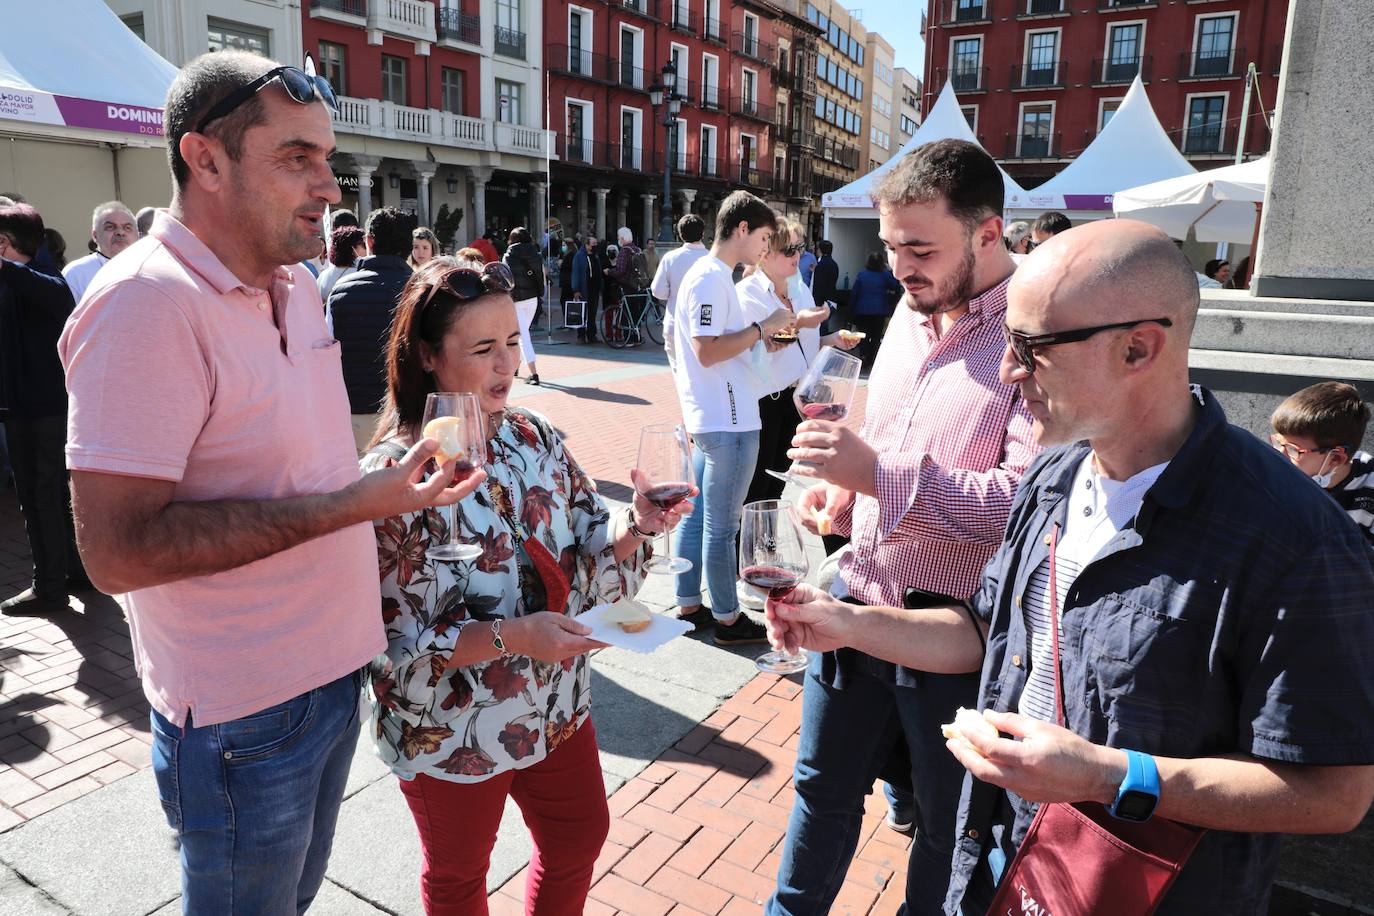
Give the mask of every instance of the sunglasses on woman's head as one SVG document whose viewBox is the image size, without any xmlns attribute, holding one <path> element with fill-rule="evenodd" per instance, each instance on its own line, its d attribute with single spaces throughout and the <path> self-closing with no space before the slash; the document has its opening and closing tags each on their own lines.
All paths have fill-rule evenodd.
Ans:
<svg viewBox="0 0 1374 916">
<path fill-rule="evenodd" d="M 509 267 L 501 261 L 488 262 L 480 271 L 466 267 L 455 267 L 440 276 L 432 285 L 421 306 L 421 312 L 427 307 L 441 289 L 461 301 L 471 301 L 487 294 L 508 293 L 514 288 L 514 277 Z"/>
<path fill-rule="evenodd" d="M 275 79 L 279 79 L 290 98 L 299 104 L 309 104 L 318 98 L 334 112 L 338 112 L 338 103 L 334 92 L 328 81 L 316 74 L 312 56 L 307 53 L 304 69 L 288 66 L 281 66 L 273 69 L 235 91 L 211 108 L 196 128 L 196 133 L 203 133 L 210 123 L 231 113 Z"/>
</svg>

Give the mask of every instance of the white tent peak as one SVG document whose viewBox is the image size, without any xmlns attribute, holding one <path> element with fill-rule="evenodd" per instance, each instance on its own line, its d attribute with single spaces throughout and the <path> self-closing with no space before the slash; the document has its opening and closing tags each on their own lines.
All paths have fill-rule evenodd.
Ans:
<svg viewBox="0 0 1374 916">
<path fill-rule="evenodd" d="M 873 208 L 870 192 L 876 180 L 896 166 L 900 159 L 920 145 L 943 139 L 965 140 L 981 147 L 960 107 L 951 82 L 947 81 L 935 103 L 913 137 L 880 166 L 838 190 L 822 195 L 822 206 L 828 208 Z M 1027 206 L 1026 192 L 999 166 L 1005 185 L 1005 206 L 1009 208 Z"/>
<path fill-rule="evenodd" d="M 1138 74 L 1107 125 L 1081 154 L 1050 180 L 1028 192 L 1032 205 L 1060 209 L 1111 209 L 1111 195 L 1128 188 L 1195 173 L 1194 167 L 1184 158 L 1159 122 Z M 1099 197 L 1098 206 L 1088 207 L 1079 198 Z"/>
</svg>

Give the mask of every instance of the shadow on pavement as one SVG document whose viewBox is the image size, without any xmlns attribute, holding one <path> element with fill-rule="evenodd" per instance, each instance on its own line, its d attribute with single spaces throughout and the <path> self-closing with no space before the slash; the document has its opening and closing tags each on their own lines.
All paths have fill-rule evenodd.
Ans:
<svg viewBox="0 0 1374 916">
<path fill-rule="evenodd" d="M 633 395 L 607 391 L 597 388 L 579 386 L 575 387 L 564 386 L 552 381 L 546 381 L 541 384 L 542 388 L 563 392 L 579 399 L 602 401 L 622 404 L 649 405 L 653 402 Z"/>
<path fill-rule="evenodd" d="M 633 498 L 633 489 L 624 483 L 600 479 L 594 479 L 599 495 L 609 499 L 628 504 Z"/>
</svg>

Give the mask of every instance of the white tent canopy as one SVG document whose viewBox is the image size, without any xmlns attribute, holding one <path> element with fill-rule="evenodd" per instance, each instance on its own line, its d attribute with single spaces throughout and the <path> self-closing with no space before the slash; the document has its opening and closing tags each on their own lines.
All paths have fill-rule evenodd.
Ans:
<svg viewBox="0 0 1374 916">
<path fill-rule="evenodd" d="M 1087 211 L 1102 211 L 1094 215 L 1104 217 L 1111 212 L 1114 193 L 1143 184 L 1196 174 L 1195 169 L 1178 150 L 1158 121 L 1138 75 L 1119 107 L 1106 126 L 1086 149 L 1060 172 L 1042 185 L 1027 192 L 1028 208 L 1038 212 L 1046 210 L 1076 211 L 1086 217 L 1093 218 Z"/>
<path fill-rule="evenodd" d="M 102 0 L 65 0 L 55 4 L 25 3 L 22 14 L 6 16 L 0 46 L 0 122 L 22 122 L 120 132 L 155 137 L 162 136 L 162 109 L 168 89 L 178 70 L 141 41 Z"/>
<path fill-rule="evenodd" d="M 1152 183 L 1120 191 L 1115 195 L 1113 204 L 1116 215 L 1146 221 L 1162 229 L 1174 238 L 1185 239 L 1191 228 L 1198 241 L 1250 243 L 1255 233 L 1259 206 L 1263 203 L 1268 184 L 1270 161 L 1267 156 L 1252 161 Z"/>
<path fill-rule="evenodd" d="M 874 170 L 839 189 L 822 196 L 822 207 L 828 211 L 845 210 L 872 211 L 874 207 L 870 195 L 871 188 L 880 177 L 895 167 L 901 158 L 922 144 L 944 139 L 966 140 L 978 145 L 977 139 L 970 128 L 954 93 L 951 82 L 947 82 L 936 102 L 914 136 L 885 162 Z M 1006 208 L 1026 206 L 1026 191 L 1000 168 L 1006 190 Z M 832 215 L 872 218 L 876 215 L 871 212 L 851 213 L 839 212 Z"/>
</svg>

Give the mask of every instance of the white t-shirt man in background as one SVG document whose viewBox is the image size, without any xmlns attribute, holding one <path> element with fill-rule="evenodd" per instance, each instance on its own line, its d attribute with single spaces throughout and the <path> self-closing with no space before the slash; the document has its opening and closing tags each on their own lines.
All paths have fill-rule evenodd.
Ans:
<svg viewBox="0 0 1374 916">
<path fill-rule="evenodd" d="M 764 628 L 741 613 L 734 588 L 738 572 L 735 542 L 746 492 L 757 458 L 759 438 L 758 389 L 749 354 L 756 343 L 792 324 L 792 313 L 780 308 L 760 322 L 749 319 L 740 304 L 732 281 L 736 263 L 756 263 L 768 245 L 777 216 L 759 197 L 737 190 L 720 205 L 714 244 L 687 272 L 679 289 L 673 331 L 675 343 L 674 377 L 686 427 L 693 437 L 695 470 L 699 489 L 698 510 L 683 524 L 678 553 L 693 564 L 691 570 L 678 576 L 677 599 L 681 616 L 700 630 L 714 621 L 717 645 L 746 645 L 766 642 Z M 713 604 L 703 607 L 701 588 L 703 567 Z"/>
<path fill-rule="evenodd" d="M 677 232 L 683 243 L 680 247 L 664 255 L 660 261 L 651 285 L 650 290 L 654 297 L 665 302 L 663 325 L 664 343 L 670 369 L 675 366 L 675 347 L 674 330 L 676 318 L 675 311 L 683 281 L 691 267 L 708 253 L 701 241 L 704 235 L 705 223 L 700 217 L 689 213 L 677 222 Z"/>
</svg>

